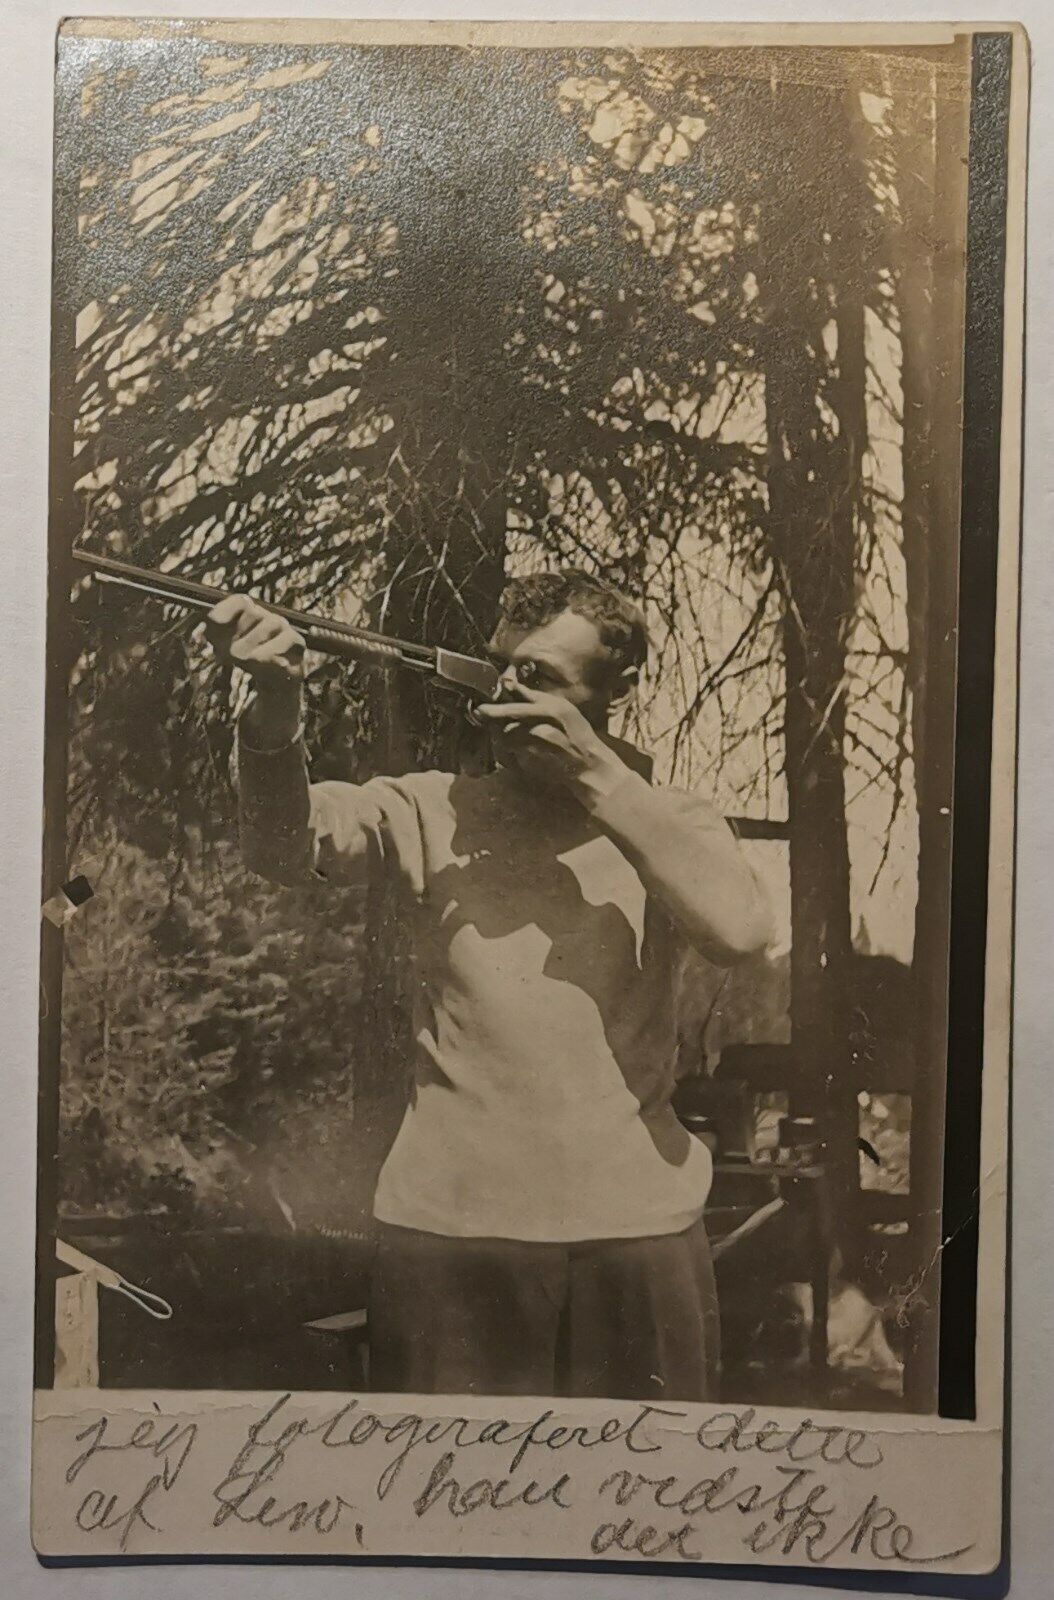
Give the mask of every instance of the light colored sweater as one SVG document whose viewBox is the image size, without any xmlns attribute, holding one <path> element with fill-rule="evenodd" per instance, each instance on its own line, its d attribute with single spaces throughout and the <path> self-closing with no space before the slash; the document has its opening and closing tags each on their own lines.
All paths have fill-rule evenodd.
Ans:
<svg viewBox="0 0 1054 1600">
<path fill-rule="evenodd" d="M 679 1232 L 700 1217 L 711 1182 L 710 1153 L 680 1125 L 670 1105 L 676 1061 L 675 990 L 687 940 L 725 961 L 740 953 L 727 931 L 758 925 L 758 886 L 725 822 L 707 804 L 683 792 L 656 789 L 631 771 L 612 793 L 584 804 L 564 790 L 529 790 L 507 770 L 476 778 L 435 771 L 356 784 L 309 782 L 300 745 L 262 754 L 242 746 L 238 765 L 243 847 L 250 868 L 282 884 L 354 883 L 385 872 L 399 885 L 410 923 L 417 970 L 415 1090 L 377 1185 L 374 1214 L 382 1221 L 443 1235 L 561 1242 Z M 715 916 L 713 902 L 744 901 Z"/>
</svg>

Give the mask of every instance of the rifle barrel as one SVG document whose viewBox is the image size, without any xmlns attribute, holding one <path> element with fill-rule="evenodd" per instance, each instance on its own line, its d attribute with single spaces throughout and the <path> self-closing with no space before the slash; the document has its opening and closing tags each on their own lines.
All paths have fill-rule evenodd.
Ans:
<svg viewBox="0 0 1054 1600">
<path fill-rule="evenodd" d="M 261 602 L 266 609 L 281 617 L 303 634 L 308 648 L 348 659 L 408 667 L 427 672 L 435 672 L 437 656 L 434 648 L 394 638 L 344 622 L 268 602 Z M 228 596 L 228 592 L 174 574 L 141 567 L 109 557 L 100 556 L 76 548 L 72 553 L 74 560 L 85 566 L 96 580 L 126 588 L 192 610 L 208 611 Z"/>
</svg>

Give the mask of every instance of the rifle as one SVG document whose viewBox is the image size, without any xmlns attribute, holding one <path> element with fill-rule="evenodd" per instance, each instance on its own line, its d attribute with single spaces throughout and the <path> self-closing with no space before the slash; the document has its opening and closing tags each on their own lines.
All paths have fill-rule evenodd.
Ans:
<svg viewBox="0 0 1054 1600">
<path fill-rule="evenodd" d="M 401 668 L 425 674 L 438 684 L 480 702 L 500 699 L 499 671 L 492 663 L 438 646 L 426 646 L 270 602 L 261 602 L 265 608 L 286 620 L 303 635 L 306 648 L 346 660 L 388 669 Z M 121 587 L 165 602 L 206 613 L 228 596 L 227 592 L 185 578 L 75 549 L 72 558 L 85 567 L 97 583 Z"/>
</svg>

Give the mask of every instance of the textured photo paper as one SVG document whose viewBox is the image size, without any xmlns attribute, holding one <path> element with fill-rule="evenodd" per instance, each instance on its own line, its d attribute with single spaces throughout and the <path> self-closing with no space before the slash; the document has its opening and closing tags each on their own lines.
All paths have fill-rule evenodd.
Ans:
<svg viewBox="0 0 1054 1600">
<path fill-rule="evenodd" d="M 994 1571 L 1002 1560 L 1003 1362 L 1027 41 L 1015 28 L 362 23 L 73 19 L 58 31 L 33 1532 L 45 1561 L 191 1556 L 483 1560 L 879 1572 L 896 1584 Z"/>
</svg>

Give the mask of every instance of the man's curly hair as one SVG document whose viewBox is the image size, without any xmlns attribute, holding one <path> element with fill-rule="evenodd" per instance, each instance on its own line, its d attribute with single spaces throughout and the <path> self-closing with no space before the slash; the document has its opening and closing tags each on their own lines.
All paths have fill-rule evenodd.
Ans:
<svg viewBox="0 0 1054 1600">
<path fill-rule="evenodd" d="M 618 671 L 631 667 L 642 668 L 647 658 L 649 643 L 646 620 L 641 607 L 614 587 L 579 569 L 571 568 L 513 579 L 504 589 L 499 604 L 499 620 L 523 629 L 541 626 L 567 610 L 587 618 L 595 624 L 614 668 Z"/>
</svg>

